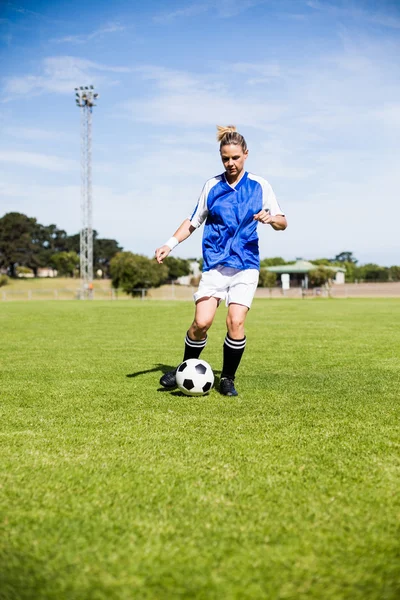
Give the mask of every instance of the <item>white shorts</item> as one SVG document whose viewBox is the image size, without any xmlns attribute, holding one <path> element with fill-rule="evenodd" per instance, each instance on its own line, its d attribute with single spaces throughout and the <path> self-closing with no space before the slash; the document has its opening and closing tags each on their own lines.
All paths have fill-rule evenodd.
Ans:
<svg viewBox="0 0 400 600">
<path fill-rule="evenodd" d="M 232 303 L 236 303 L 250 308 L 258 284 L 259 272 L 257 269 L 252 269 L 240 270 L 228 267 L 218 266 L 215 268 L 203 273 L 200 281 L 198 291 L 193 295 L 195 302 L 203 298 L 210 297 L 215 297 L 220 301 L 225 300 L 227 306 Z"/>
</svg>

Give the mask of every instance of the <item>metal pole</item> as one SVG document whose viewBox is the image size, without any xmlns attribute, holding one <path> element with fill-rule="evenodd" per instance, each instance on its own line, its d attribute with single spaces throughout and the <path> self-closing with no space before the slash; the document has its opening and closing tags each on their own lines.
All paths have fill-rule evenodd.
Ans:
<svg viewBox="0 0 400 600">
<path fill-rule="evenodd" d="M 92 210 L 92 112 L 94 101 L 98 96 L 94 91 L 93 86 L 82 86 L 75 89 L 76 95 L 76 104 L 81 110 L 81 219 L 80 242 L 80 274 L 81 282 L 80 299 L 93 298 L 93 239 Z"/>
</svg>

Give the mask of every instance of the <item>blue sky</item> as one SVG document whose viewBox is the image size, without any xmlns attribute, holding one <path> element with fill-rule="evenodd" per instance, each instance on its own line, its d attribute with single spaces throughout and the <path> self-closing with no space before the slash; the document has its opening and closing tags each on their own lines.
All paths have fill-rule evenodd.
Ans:
<svg viewBox="0 0 400 600">
<path fill-rule="evenodd" d="M 400 264 L 399 206 L 400 172 L 400 3 L 396 1 L 254 0 L 132 1 L 94 2 L 25 0 L 0 3 L 0 216 L 14 210 L 37 218 L 43 224 L 54 223 L 71 234 L 80 231 L 80 115 L 74 101 L 74 86 L 93 84 L 101 96 L 93 115 L 93 225 L 101 237 L 116 238 L 125 249 L 152 256 L 155 248 L 165 242 L 194 207 L 204 182 L 222 171 L 215 134 L 217 124 L 235 124 L 249 143 L 248 170 L 268 178 L 290 224 L 284 233 L 259 226 L 261 257 L 282 255 L 285 259 L 331 257 L 342 251 L 352 251 L 361 263 Z M 180 257 L 201 256 L 200 230 L 173 252 Z"/>
</svg>

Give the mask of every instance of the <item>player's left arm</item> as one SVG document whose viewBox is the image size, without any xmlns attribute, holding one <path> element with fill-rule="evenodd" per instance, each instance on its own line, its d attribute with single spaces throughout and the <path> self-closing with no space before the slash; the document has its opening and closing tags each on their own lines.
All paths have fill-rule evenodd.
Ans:
<svg viewBox="0 0 400 600">
<path fill-rule="evenodd" d="M 287 221 L 285 216 L 279 205 L 271 186 L 266 180 L 262 180 L 262 192 L 263 198 L 261 211 L 254 215 L 253 219 L 265 224 L 269 224 L 274 230 L 279 231 L 285 230 L 287 226 Z"/>
<path fill-rule="evenodd" d="M 264 224 L 269 224 L 274 230 L 279 231 L 285 230 L 287 226 L 287 220 L 285 216 L 281 214 L 273 215 L 268 210 L 262 209 L 259 213 L 255 214 L 253 218 L 258 221 Z"/>
</svg>

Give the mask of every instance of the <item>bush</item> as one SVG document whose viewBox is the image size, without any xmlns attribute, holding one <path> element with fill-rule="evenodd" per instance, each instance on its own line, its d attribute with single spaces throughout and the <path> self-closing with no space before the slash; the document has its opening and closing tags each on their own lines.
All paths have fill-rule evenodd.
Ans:
<svg viewBox="0 0 400 600">
<path fill-rule="evenodd" d="M 17 266 L 15 270 L 17 277 L 34 277 L 34 273 L 32 269 L 28 267 L 24 266 Z"/>
<path fill-rule="evenodd" d="M 112 278 L 112 284 L 115 289 L 121 288 L 124 292 L 133 296 L 141 293 L 141 289 L 147 289 L 161 286 L 168 278 L 168 267 L 163 264 L 159 264 L 142 255 L 134 254 L 130 252 L 119 252 L 110 260 L 110 271 Z"/>
<path fill-rule="evenodd" d="M 265 287 L 270 289 L 276 286 L 277 277 L 276 273 L 269 271 L 265 269 L 261 268 L 260 270 L 258 286 L 259 287 L 265 288 Z"/>
<path fill-rule="evenodd" d="M 309 279 L 310 287 L 318 287 L 326 285 L 329 285 L 335 276 L 335 272 L 333 270 L 325 268 L 319 268 L 313 270 L 309 272 Z"/>
<path fill-rule="evenodd" d="M 2 287 L 8 284 L 9 282 L 9 278 L 5 275 L 0 275 L 0 287 Z"/>
</svg>

